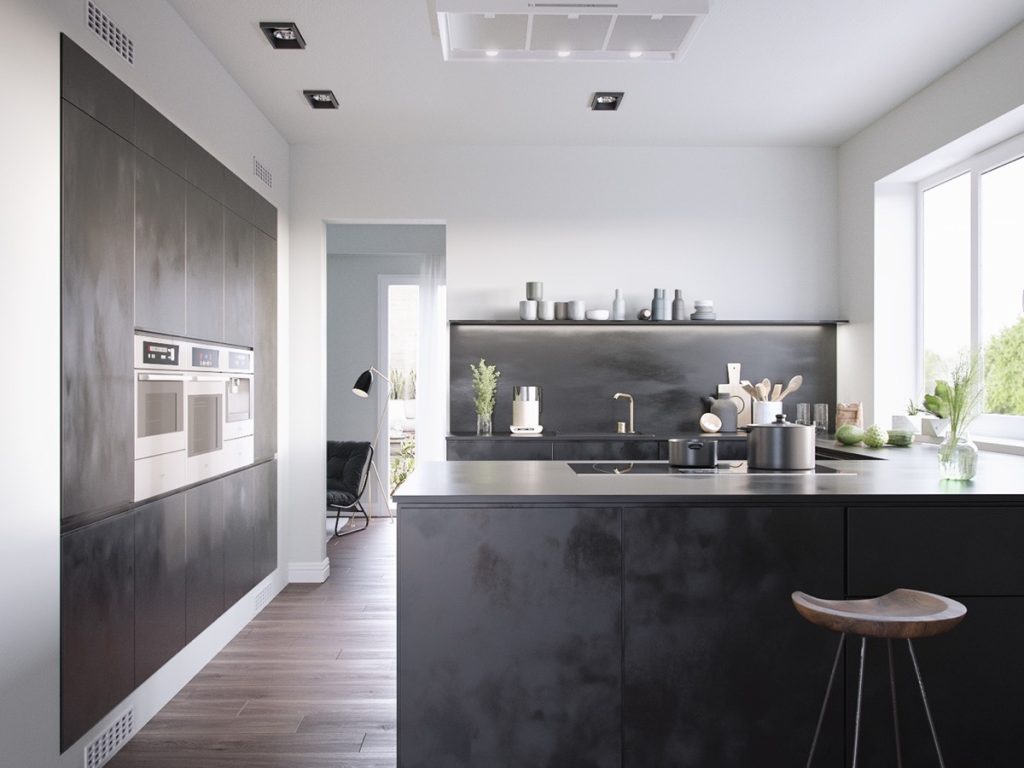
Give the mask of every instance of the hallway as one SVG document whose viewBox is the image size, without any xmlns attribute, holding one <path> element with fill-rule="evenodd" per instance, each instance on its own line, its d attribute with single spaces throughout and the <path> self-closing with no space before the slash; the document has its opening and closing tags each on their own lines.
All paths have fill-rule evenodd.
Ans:
<svg viewBox="0 0 1024 768">
<path fill-rule="evenodd" d="M 377 518 L 366 532 L 327 542 L 332 574 L 324 585 L 290 584 L 108 763 L 113 768 L 219 768 L 238 765 L 254 768 L 393 768 L 396 763 L 396 524 Z"/>
</svg>

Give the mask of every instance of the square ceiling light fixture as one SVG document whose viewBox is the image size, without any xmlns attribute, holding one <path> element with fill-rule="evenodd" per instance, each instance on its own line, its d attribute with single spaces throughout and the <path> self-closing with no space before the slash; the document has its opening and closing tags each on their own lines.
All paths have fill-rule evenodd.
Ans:
<svg viewBox="0 0 1024 768">
<path fill-rule="evenodd" d="M 585 2 L 532 2 L 528 0 L 436 0 L 443 56 L 445 61 L 507 60 L 513 61 L 675 61 L 682 56 L 709 10 L 710 0 L 617 0 Z"/>
<path fill-rule="evenodd" d="M 306 44 L 295 22 L 289 21 L 285 22 L 259 22 L 260 28 L 274 49 L 304 49 Z"/>
<path fill-rule="evenodd" d="M 316 90 L 304 90 L 303 94 L 311 107 L 315 109 L 338 109 L 339 104 L 335 95 L 332 90 L 326 89 L 320 89 Z"/>
</svg>

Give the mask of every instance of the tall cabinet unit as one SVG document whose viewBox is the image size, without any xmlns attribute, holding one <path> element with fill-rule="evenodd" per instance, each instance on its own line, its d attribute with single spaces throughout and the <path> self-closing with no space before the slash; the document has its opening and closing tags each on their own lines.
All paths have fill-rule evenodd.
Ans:
<svg viewBox="0 0 1024 768">
<path fill-rule="evenodd" d="M 277 567 L 276 356 L 277 270 L 276 209 L 69 39 L 62 36 L 62 188 L 61 287 L 62 291 L 61 654 L 61 747 L 64 751 Z M 140 331 L 255 348 L 257 463 L 139 504 L 133 502 L 135 437 L 134 334 Z"/>
</svg>

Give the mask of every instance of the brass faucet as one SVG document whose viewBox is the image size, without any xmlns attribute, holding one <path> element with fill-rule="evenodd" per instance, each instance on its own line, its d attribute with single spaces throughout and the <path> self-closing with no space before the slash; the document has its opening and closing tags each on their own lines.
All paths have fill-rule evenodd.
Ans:
<svg viewBox="0 0 1024 768">
<path fill-rule="evenodd" d="M 628 401 L 629 409 L 627 434 L 636 434 L 634 422 L 634 399 L 631 394 L 619 392 L 614 395 L 613 399 L 625 399 Z"/>
</svg>

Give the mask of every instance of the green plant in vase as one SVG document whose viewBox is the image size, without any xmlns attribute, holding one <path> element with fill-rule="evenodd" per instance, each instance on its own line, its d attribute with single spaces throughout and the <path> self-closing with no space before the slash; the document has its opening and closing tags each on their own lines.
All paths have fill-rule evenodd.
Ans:
<svg viewBox="0 0 1024 768">
<path fill-rule="evenodd" d="M 477 416 L 477 435 L 492 435 L 493 423 L 493 415 L 497 387 L 500 374 L 495 365 L 487 365 L 485 359 L 481 358 L 478 365 L 470 364 L 474 397 L 474 404 Z"/>
<path fill-rule="evenodd" d="M 943 479 L 962 481 L 971 480 L 977 472 L 978 448 L 968 437 L 968 428 L 978 413 L 982 395 L 979 383 L 979 373 L 976 355 L 962 357 L 952 371 L 949 381 L 937 381 L 934 395 L 925 397 L 926 408 L 932 413 L 945 415 L 949 420 L 949 427 L 939 448 L 940 473 Z"/>
</svg>

